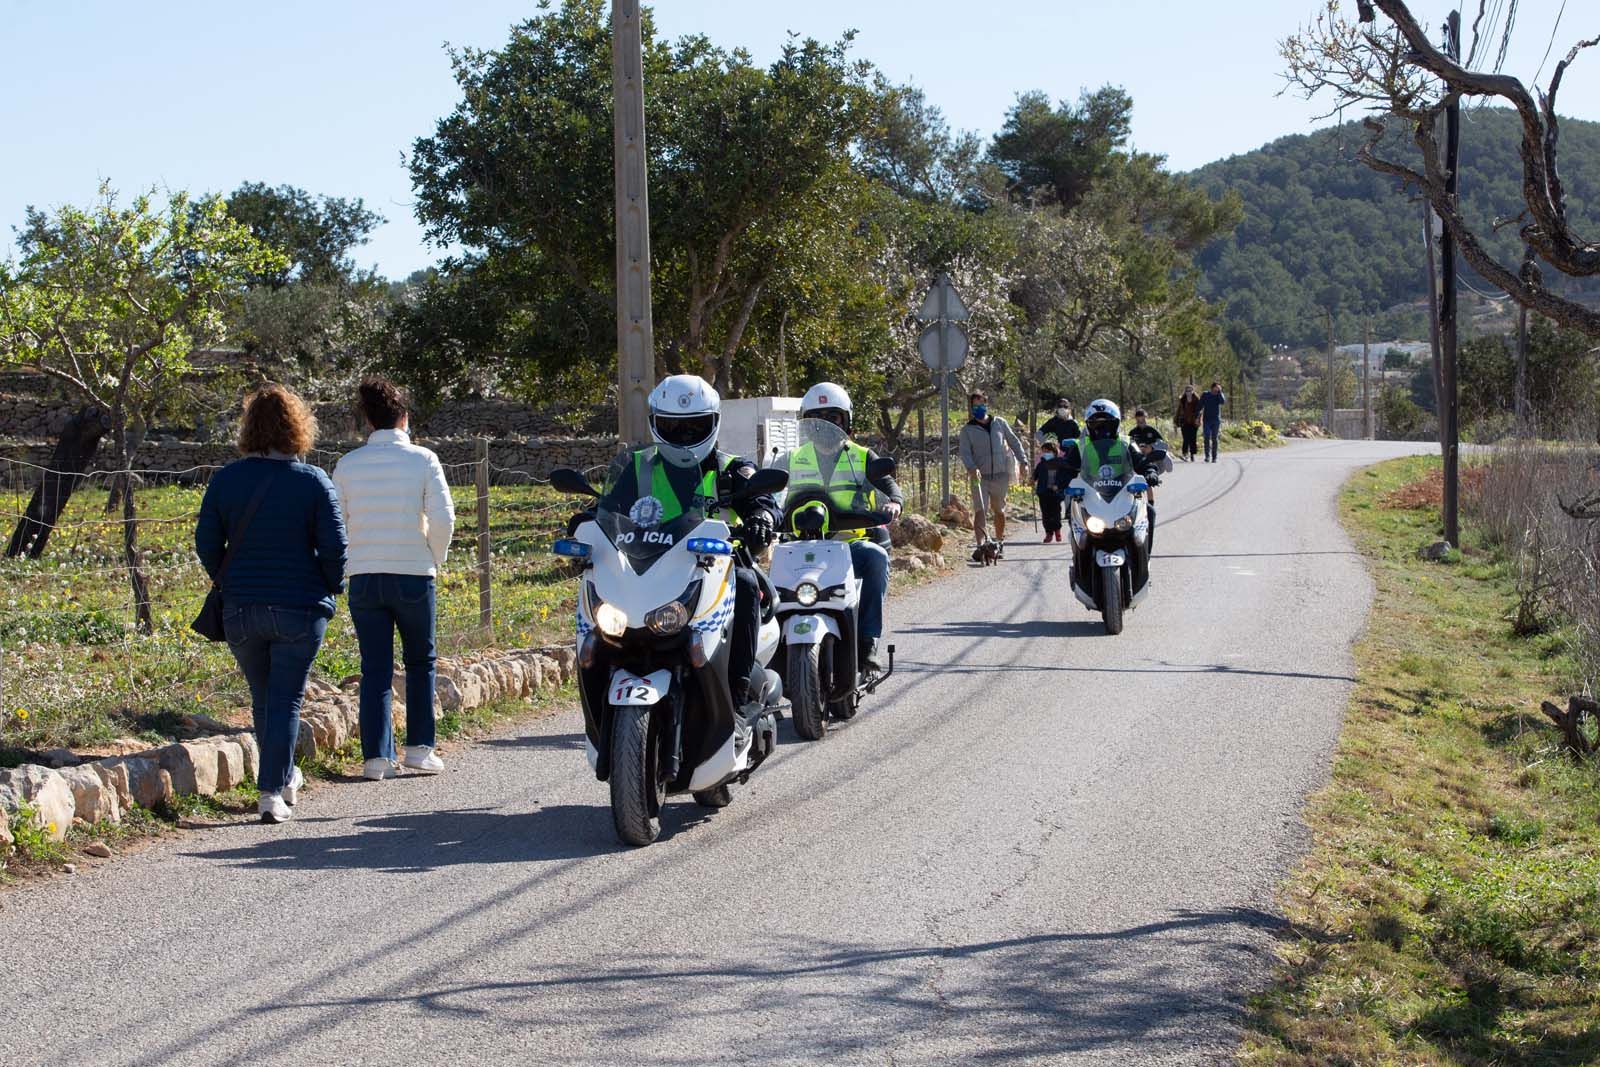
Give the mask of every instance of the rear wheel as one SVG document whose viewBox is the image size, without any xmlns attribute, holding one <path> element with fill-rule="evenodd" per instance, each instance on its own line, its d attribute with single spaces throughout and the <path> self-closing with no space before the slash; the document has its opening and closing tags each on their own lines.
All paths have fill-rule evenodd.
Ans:
<svg viewBox="0 0 1600 1067">
<path fill-rule="evenodd" d="M 651 712 L 649 707 L 613 707 L 612 750 L 609 783 L 614 827 L 622 843 L 637 846 L 648 845 L 658 838 L 660 831 L 659 813 L 666 797 L 666 782 L 660 779 L 656 738 L 650 728 Z"/>
<path fill-rule="evenodd" d="M 1101 593 L 1103 622 L 1106 632 L 1111 635 L 1121 634 L 1123 627 L 1123 613 L 1121 568 L 1114 566 L 1102 566 L 1101 571 Z"/>
<path fill-rule="evenodd" d="M 826 702 L 824 697 L 821 673 L 821 643 L 789 645 L 787 659 L 787 693 L 791 706 L 790 712 L 796 732 L 802 739 L 819 740 L 826 734 Z"/>
<path fill-rule="evenodd" d="M 732 797 L 731 789 L 726 783 L 711 790 L 702 791 L 693 793 L 693 797 L 696 803 L 702 807 L 715 809 L 725 807 L 731 803 Z"/>
</svg>

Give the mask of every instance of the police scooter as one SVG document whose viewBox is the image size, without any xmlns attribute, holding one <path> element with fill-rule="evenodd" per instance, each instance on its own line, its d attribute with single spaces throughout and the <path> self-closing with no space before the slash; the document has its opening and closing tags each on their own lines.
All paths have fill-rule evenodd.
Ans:
<svg viewBox="0 0 1600 1067">
<path fill-rule="evenodd" d="M 638 492 L 633 479 L 615 480 L 600 494 L 580 472 L 562 469 L 551 473 L 551 485 L 560 491 L 598 498 L 593 511 L 576 517 L 571 535 L 554 542 L 553 551 L 582 565 L 576 621 L 580 695 L 584 714 L 587 758 L 598 780 L 609 782 L 614 828 L 624 844 L 647 845 L 660 835 L 660 812 L 668 796 L 690 792 L 700 806 L 718 808 L 731 802 L 731 784 L 744 782 L 776 747 L 776 718 L 782 709 L 782 681 L 770 668 L 753 702 L 742 709 L 735 704 L 727 672 L 735 595 L 734 555 L 746 552 L 729 526 L 713 516 L 739 499 L 780 491 L 789 479 L 784 470 L 758 470 L 735 497 L 697 502 L 677 517 L 665 521 L 662 500 Z M 765 668 L 777 653 L 780 631 L 770 603 L 763 611 L 756 661 Z"/>
<path fill-rule="evenodd" d="M 831 539 L 831 535 L 886 525 L 893 520 L 887 512 L 845 510 L 823 486 L 790 491 L 784 502 L 782 538 L 772 551 L 771 577 L 778 590 L 778 617 L 783 629 L 784 684 L 796 733 L 805 740 L 817 740 L 826 735 L 829 720 L 848 720 L 856 714 L 862 696 L 870 694 L 893 673 L 894 645 L 887 645 L 888 667 L 881 674 L 868 668 L 861 654 L 859 624 L 862 583 L 854 572 L 849 541 Z M 860 473 L 860 489 L 870 493 L 871 484 L 893 476 L 897 465 L 891 457 L 877 457 Z M 843 431 L 823 420 L 803 419 L 802 438 L 836 434 L 843 441 Z M 837 471 L 831 484 L 839 488 Z"/>
<path fill-rule="evenodd" d="M 1125 480 L 1110 466 L 1104 466 L 1089 480 L 1082 471 L 1066 488 L 1074 549 L 1071 579 L 1073 594 L 1087 609 L 1101 613 L 1106 633 L 1113 635 L 1122 633 L 1124 611 L 1136 608 L 1149 591 L 1150 528 L 1147 499 L 1152 486 L 1160 483 L 1157 474 L 1135 475 Z M 1155 448 L 1164 453 L 1164 445 L 1158 443 Z"/>
</svg>

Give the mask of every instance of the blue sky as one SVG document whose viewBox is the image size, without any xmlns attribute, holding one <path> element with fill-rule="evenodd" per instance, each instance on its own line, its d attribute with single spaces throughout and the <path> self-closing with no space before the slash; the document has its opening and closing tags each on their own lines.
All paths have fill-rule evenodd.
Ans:
<svg viewBox="0 0 1600 1067">
<path fill-rule="evenodd" d="M 295 184 L 313 192 L 361 198 L 389 219 L 358 258 L 397 278 L 436 259 L 412 216 L 402 155 L 457 99 L 442 44 L 497 45 L 510 25 L 534 11 L 532 0 L 388 0 L 384 3 L 292 0 L 246 5 L 157 0 L 136 4 L 86 0 L 0 0 L 0 257 L 26 206 L 88 201 L 103 177 L 124 191 L 152 185 L 227 192 L 245 180 Z M 958 127 L 992 133 L 1018 91 L 1037 88 L 1066 99 L 1107 82 L 1125 86 L 1135 99 L 1134 140 L 1141 149 L 1166 153 L 1180 170 L 1251 149 L 1279 135 L 1308 130 L 1322 107 L 1281 95 L 1277 42 L 1314 12 L 1318 0 L 1063 0 L 1022 16 L 969 0 L 810 0 L 795 4 L 758 0 L 665 0 L 655 5 L 658 28 L 669 36 L 701 31 L 723 46 L 745 46 L 760 60 L 772 59 L 790 31 L 826 39 L 857 29 L 856 52 L 896 79 L 919 83 Z M 1529 78 L 1542 61 L 1561 0 L 1525 0 L 1507 71 Z M 1599 48 L 1578 61 L 1563 90 L 1564 113 L 1600 120 Z M 1545 73 L 1575 39 L 1600 29 L 1590 0 L 1570 4 Z M 1449 9 L 1443 0 L 1414 0 L 1413 10 L 1432 21 Z"/>
</svg>

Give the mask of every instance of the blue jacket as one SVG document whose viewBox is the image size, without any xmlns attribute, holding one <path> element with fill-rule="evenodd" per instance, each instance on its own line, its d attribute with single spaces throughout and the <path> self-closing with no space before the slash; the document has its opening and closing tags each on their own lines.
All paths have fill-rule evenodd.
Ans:
<svg viewBox="0 0 1600 1067">
<path fill-rule="evenodd" d="M 347 538 L 334 484 L 320 468 L 289 459 L 252 456 L 231 463 L 212 476 L 203 498 L 195 532 L 195 550 L 205 570 L 215 579 L 228 545 L 258 487 L 269 477 L 275 479 L 245 532 L 221 585 L 224 605 L 274 605 L 317 609 L 330 619 L 334 612 L 334 595 L 343 591 Z"/>
<path fill-rule="evenodd" d="M 1200 403 L 1203 414 L 1203 421 L 1206 426 L 1220 427 L 1222 416 L 1223 407 L 1226 402 L 1225 393 L 1208 391 L 1200 394 Z"/>
</svg>

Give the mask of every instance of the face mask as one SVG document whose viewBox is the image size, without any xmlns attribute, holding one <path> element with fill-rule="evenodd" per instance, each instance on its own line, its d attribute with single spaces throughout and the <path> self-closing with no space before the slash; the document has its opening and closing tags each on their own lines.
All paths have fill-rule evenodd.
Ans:
<svg viewBox="0 0 1600 1067">
<path fill-rule="evenodd" d="M 977 404 L 972 406 L 971 411 L 972 416 L 977 419 L 983 419 L 986 415 L 987 409 L 985 404 Z"/>
<path fill-rule="evenodd" d="M 1044 460 L 1049 461 L 1057 458 L 1057 453 L 1052 450 L 1045 450 L 1042 454 Z"/>
</svg>

